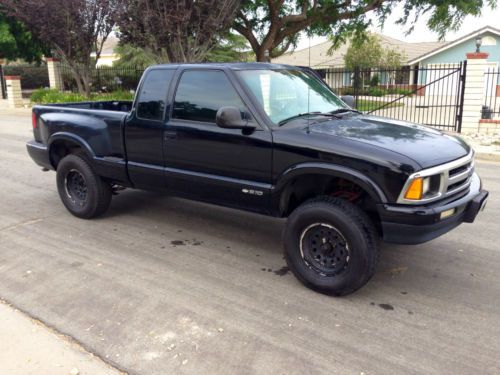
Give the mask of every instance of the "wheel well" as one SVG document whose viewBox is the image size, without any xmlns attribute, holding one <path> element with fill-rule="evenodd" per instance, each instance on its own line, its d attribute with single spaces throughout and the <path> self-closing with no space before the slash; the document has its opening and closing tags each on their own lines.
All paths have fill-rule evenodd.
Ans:
<svg viewBox="0 0 500 375">
<path fill-rule="evenodd" d="M 84 154 L 85 152 L 81 145 L 78 144 L 78 143 L 67 140 L 57 140 L 51 143 L 49 157 L 50 155 L 50 160 L 55 169 L 57 169 L 58 164 L 64 157 L 70 154 L 77 154 L 81 153 Z"/>
<path fill-rule="evenodd" d="M 357 205 L 365 211 L 377 227 L 379 227 L 380 219 L 376 208 L 375 201 L 369 193 L 361 186 L 357 183 L 347 178 L 321 174 L 310 174 L 299 176 L 290 181 L 283 190 L 280 201 L 280 211 L 286 218 L 293 210 L 306 201 L 317 196 L 332 196 L 346 200 Z"/>
</svg>

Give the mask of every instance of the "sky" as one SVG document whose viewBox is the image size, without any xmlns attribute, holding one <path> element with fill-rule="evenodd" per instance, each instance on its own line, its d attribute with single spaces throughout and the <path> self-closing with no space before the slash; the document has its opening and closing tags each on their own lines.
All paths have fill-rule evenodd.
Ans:
<svg viewBox="0 0 500 375">
<path fill-rule="evenodd" d="M 397 25 L 394 23 L 400 16 L 403 10 L 399 6 L 386 21 L 383 28 L 377 27 L 372 27 L 372 31 L 384 34 L 403 41 L 412 42 L 437 41 L 439 36 L 428 29 L 426 22 L 428 17 L 422 17 L 417 20 L 414 31 L 408 36 L 404 35 L 406 30 L 405 26 Z M 482 16 L 478 17 L 467 16 L 464 21 L 460 29 L 456 32 L 448 32 L 444 40 L 451 41 L 485 26 L 490 26 L 500 28 L 500 7 L 494 10 L 483 8 Z M 309 45 L 309 40 L 304 35 L 299 42 L 297 49 L 307 48 Z M 310 42 L 311 46 L 328 40 L 324 37 L 313 37 Z M 375 26 L 378 22 L 374 20 Z"/>
</svg>

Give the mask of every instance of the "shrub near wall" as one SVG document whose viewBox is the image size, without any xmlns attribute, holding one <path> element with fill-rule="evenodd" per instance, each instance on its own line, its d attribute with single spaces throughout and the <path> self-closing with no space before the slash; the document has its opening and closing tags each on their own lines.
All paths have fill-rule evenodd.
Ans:
<svg viewBox="0 0 500 375">
<path fill-rule="evenodd" d="M 77 93 L 69 92 L 64 92 L 53 89 L 39 89 L 34 91 L 30 98 L 31 102 L 35 104 L 67 103 L 85 102 L 92 101 L 129 101 L 133 100 L 133 94 L 127 91 L 119 90 L 108 93 L 99 93 L 93 94 L 89 97 L 86 97 Z"/>
<path fill-rule="evenodd" d="M 47 67 L 47 66 L 43 64 L 39 66 L 35 65 L 7 65 L 3 67 L 5 75 L 20 76 L 21 78 L 21 83 L 23 91 L 26 90 L 31 90 L 48 87 L 50 86 Z"/>
</svg>

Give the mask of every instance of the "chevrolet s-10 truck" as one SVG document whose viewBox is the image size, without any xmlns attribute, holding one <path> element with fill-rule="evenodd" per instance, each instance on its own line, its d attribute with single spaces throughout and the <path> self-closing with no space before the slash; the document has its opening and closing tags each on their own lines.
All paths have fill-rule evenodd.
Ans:
<svg viewBox="0 0 500 375">
<path fill-rule="evenodd" d="M 472 223 L 486 202 L 488 194 L 474 170 L 474 151 L 459 137 L 416 124 L 363 114 L 346 105 L 327 85 L 306 69 L 265 63 L 236 63 L 232 64 L 197 64 L 152 66 L 145 71 L 133 102 L 95 102 L 42 105 L 33 107 L 32 120 L 34 139 L 26 145 L 32 160 L 45 169 L 55 170 L 59 196 L 69 212 L 80 218 L 89 219 L 105 213 L 115 190 L 126 188 L 161 190 L 168 194 L 287 219 L 283 234 L 284 254 L 288 266 L 300 281 L 314 290 L 333 295 L 346 295 L 362 287 L 374 274 L 379 254 L 379 240 L 402 244 L 416 244 L 431 240 L 453 229 L 463 222 Z"/>
</svg>

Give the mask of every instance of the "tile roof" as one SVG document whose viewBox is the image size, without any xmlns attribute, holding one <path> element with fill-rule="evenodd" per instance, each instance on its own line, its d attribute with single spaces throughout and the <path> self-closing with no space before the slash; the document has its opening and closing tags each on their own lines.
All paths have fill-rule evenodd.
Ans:
<svg viewBox="0 0 500 375">
<path fill-rule="evenodd" d="M 328 41 L 310 47 L 310 66 L 318 68 L 325 67 L 344 67 L 344 56 L 349 46 L 349 42 L 342 45 L 329 56 L 328 51 L 332 43 Z M 404 52 L 407 61 L 412 61 L 420 56 L 442 47 L 451 42 L 429 42 L 409 43 L 387 36 L 378 34 L 381 39 L 381 46 L 395 48 Z M 290 52 L 272 60 L 273 63 L 286 64 L 304 66 L 309 66 L 309 48 L 302 49 Z"/>
</svg>

